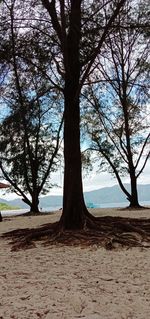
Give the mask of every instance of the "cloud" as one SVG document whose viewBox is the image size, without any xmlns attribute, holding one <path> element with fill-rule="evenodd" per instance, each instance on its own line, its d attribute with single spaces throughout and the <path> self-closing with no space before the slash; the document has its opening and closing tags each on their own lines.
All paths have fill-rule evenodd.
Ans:
<svg viewBox="0 0 150 319">
<path fill-rule="evenodd" d="M 83 186 L 84 192 L 90 191 L 101 188 L 106 187 L 110 187 L 116 184 L 117 184 L 117 180 L 111 174 L 107 172 L 103 172 L 99 173 L 95 169 L 87 176 L 83 178 Z M 62 195 L 63 193 L 63 174 L 60 169 L 60 171 L 56 172 L 52 175 L 52 183 L 56 183 L 61 187 L 53 187 L 49 193 L 46 195 Z M 138 180 L 138 184 L 150 184 L 150 161 L 149 161 L 146 166 L 143 172 Z M 13 193 L 5 193 L 7 192 L 1 190 L 0 193 L 0 198 L 7 199 L 5 200 L 13 199 L 17 197 L 17 195 Z M 129 183 L 129 178 L 124 176 L 123 181 L 125 183 Z"/>
</svg>

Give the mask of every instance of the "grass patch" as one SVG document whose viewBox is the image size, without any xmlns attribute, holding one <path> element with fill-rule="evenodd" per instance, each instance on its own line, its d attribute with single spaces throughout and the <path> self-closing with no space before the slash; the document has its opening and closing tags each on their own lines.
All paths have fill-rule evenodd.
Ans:
<svg viewBox="0 0 150 319">
<path fill-rule="evenodd" d="M 11 210 L 20 209 L 20 207 L 16 206 L 12 206 L 5 203 L 0 203 L 0 211 L 7 210 Z"/>
</svg>

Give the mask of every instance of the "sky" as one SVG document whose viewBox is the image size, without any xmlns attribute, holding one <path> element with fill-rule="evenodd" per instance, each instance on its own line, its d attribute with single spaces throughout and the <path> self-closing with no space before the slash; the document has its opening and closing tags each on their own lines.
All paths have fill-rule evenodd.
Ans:
<svg viewBox="0 0 150 319">
<path fill-rule="evenodd" d="M 118 183 L 117 182 L 117 181 L 110 173 L 106 172 L 102 172 L 98 173 L 95 169 L 93 171 L 89 173 L 89 175 L 84 176 L 83 179 L 83 184 L 84 192 L 86 192 L 98 189 L 105 187 L 110 187 Z M 51 191 L 46 195 L 62 195 L 63 193 L 63 174 L 61 170 L 61 169 L 57 171 L 59 172 L 53 174 L 52 181 L 54 183 L 60 185 L 60 187 L 51 189 Z M 144 171 L 141 175 L 138 180 L 138 184 L 150 184 L 150 159 L 146 166 Z M 6 190 L 1 190 L 0 193 L 0 198 L 4 199 L 9 200 L 13 199 L 17 197 L 17 195 L 13 193 L 7 193 Z M 123 180 L 124 183 L 129 183 L 128 177 L 124 177 Z"/>
<path fill-rule="evenodd" d="M 117 184 L 117 180 L 111 174 L 107 172 L 101 172 L 99 173 L 95 170 L 94 170 L 88 175 L 84 177 L 83 178 L 83 184 L 84 192 L 93 191 L 91 190 L 99 189 L 105 187 L 110 187 L 116 184 Z M 146 166 L 144 171 L 141 175 L 138 180 L 138 184 L 150 184 L 150 159 Z M 54 177 L 54 181 L 59 184 L 63 185 L 63 177 L 61 173 L 60 171 L 59 175 L 57 172 Z M 57 195 L 62 194 L 62 188 L 58 189 L 57 188 L 52 190 L 50 194 Z M 126 177 L 124 177 L 123 180 L 124 183 L 129 183 L 129 179 Z"/>
</svg>

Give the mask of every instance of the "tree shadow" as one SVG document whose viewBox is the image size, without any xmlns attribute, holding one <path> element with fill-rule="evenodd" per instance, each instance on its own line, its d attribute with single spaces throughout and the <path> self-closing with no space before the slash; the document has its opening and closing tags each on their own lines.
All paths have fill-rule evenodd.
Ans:
<svg viewBox="0 0 150 319">
<path fill-rule="evenodd" d="M 42 241 L 42 245 L 57 245 L 76 246 L 80 246 L 84 247 L 96 245 L 98 247 L 104 247 L 109 250 L 114 249 L 137 247 L 150 248 L 150 219 L 146 218 L 133 218 L 105 216 L 103 217 L 96 217 L 92 220 L 87 217 L 83 229 L 77 230 L 64 230 L 60 221 L 53 223 L 45 224 L 37 228 L 32 228 L 18 229 L 5 233 L 0 237 L 11 240 L 9 242 L 12 251 L 17 251 L 21 249 L 27 249 L 35 247 L 35 242 Z"/>
</svg>

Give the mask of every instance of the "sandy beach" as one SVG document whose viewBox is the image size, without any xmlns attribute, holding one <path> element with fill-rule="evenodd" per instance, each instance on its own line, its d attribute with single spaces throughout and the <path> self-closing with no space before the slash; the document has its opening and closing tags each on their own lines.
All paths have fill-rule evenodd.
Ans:
<svg viewBox="0 0 150 319">
<path fill-rule="evenodd" d="M 0 238 L 0 319 L 34 319 L 38 318 L 47 319 L 73 319 L 77 318 L 84 319 L 150 319 L 150 249 L 142 248 L 122 249 L 109 251 L 96 246 L 92 246 L 87 248 L 66 246 L 48 246 L 44 247 L 40 242 L 36 242 L 36 247 L 31 249 L 12 252 L 8 240 Z M 0 224 L 0 235 L 11 230 L 21 228 L 36 227 L 59 219 L 60 211 L 51 215 L 6 217 Z M 113 215 L 129 217 L 146 217 L 150 218 L 150 210 L 142 210 L 134 211 L 114 209 L 97 209 L 92 211 L 96 216 Z"/>
</svg>

